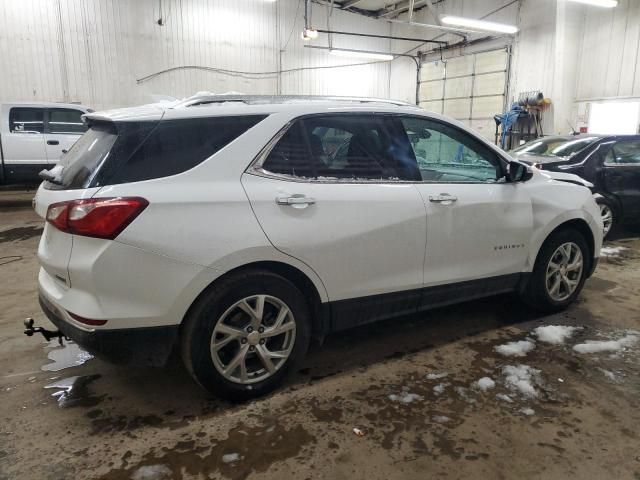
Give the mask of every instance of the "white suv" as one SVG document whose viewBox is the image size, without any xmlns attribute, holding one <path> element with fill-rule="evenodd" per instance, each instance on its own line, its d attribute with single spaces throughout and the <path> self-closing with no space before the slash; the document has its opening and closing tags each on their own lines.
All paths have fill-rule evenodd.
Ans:
<svg viewBox="0 0 640 480">
<path fill-rule="evenodd" d="M 85 115 L 90 128 L 63 159 L 61 172 L 39 188 L 34 208 L 47 220 L 38 253 L 42 267 L 38 276 L 42 309 L 64 334 L 95 354 L 119 362 L 162 364 L 177 346 L 189 371 L 202 386 L 221 396 L 237 399 L 260 395 L 274 388 L 305 354 L 311 338 L 366 323 L 498 293 L 517 292 L 530 304 L 545 311 L 561 310 L 574 300 L 596 265 L 602 241 L 601 215 L 590 193 L 574 175 L 547 173 L 522 165 L 456 121 L 401 103 L 364 99 L 214 96 L 193 98 L 167 108 L 151 106 Z"/>
</svg>

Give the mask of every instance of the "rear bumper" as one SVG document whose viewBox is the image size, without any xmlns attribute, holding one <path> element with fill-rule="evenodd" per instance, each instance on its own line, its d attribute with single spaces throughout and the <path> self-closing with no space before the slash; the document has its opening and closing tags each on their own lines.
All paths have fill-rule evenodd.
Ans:
<svg viewBox="0 0 640 480">
<path fill-rule="evenodd" d="M 57 306 L 40 293 L 39 298 L 40 305 L 43 311 L 52 323 L 64 334 L 90 353 L 111 363 L 156 366 L 161 366 L 165 364 L 176 343 L 179 326 L 148 327 L 104 330 L 83 330 L 67 322 L 62 316 Z"/>
</svg>

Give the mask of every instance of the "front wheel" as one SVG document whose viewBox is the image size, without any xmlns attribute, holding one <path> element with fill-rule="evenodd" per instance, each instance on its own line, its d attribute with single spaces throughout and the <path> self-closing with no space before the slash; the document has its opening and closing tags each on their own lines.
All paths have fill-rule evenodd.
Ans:
<svg viewBox="0 0 640 480">
<path fill-rule="evenodd" d="M 197 382 L 215 395 L 231 400 L 243 400 L 262 395 L 276 388 L 288 373 L 304 356 L 309 345 L 310 331 L 309 309 L 301 292 L 290 282 L 284 278 L 267 271 L 252 271 L 233 276 L 224 280 L 203 295 L 193 308 L 185 322 L 182 334 L 182 354 L 185 365 Z"/>
<path fill-rule="evenodd" d="M 551 312 L 562 310 L 572 303 L 578 295 L 583 287 L 590 262 L 590 256 L 588 247 L 584 238 L 578 231 L 569 228 L 553 233 L 545 242 L 540 250 L 530 279 L 522 295 L 524 301 L 532 307 L 542 311 Z"/>
<path fill-rule="evenodd" d="M 615 220 L 614 209 L 611 203 L 605 199 L 600 198 L 596 201 L 599 207 L 602 220 L 603 224 L 603 238 L 607 238 L 607 237 L 612 230 L 615 224 Z"/>
</svg>

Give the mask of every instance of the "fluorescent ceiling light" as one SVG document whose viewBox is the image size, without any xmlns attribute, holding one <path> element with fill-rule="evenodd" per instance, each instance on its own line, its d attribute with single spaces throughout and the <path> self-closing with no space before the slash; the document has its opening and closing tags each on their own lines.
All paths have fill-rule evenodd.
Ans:
<svg viewBox="0 0 640 480">
<path fill-rule="evenodd" d="M 339 49 L 330 49 L 329 53 L 337 56 L 350 57 L 355 57 L 390 61 L 394 59 L 394 55 L 380 53 L 361 51 L 357 50 Z"/>
<path fill-rule="evenodd" d="M 619 1 L 615 0 L 569 0 L 567 1 L 572 1 L 577 3 L 581 3 L 589 5 L 594 6 L 609 8 L 613 8 L 617 6 Z"/>
<path fill-rule="evenodd" d="M 518 32 L 518 28 L 516 26 L 504 24 L 469 18 L 446 15 L 440 18 L 441 22 L 446 24 L 480 30 L 512 34 Z"/>
</svg>

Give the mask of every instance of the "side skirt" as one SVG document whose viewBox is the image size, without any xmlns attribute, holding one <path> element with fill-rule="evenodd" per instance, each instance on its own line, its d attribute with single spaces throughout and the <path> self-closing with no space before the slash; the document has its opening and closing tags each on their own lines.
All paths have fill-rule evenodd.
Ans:
<svg viewBox="0 0 640 480">
<path fill-rule="evenodd" d="M 323 304 L 323 309 L 328 311 L 331 320 L 329 330 L 333 332 L 342 330 L 365 324 L 471 300 L 509 292 L 517 291 L 519 286 L 525 283 L 529 275 L 525 273 L 516 273 L 475 280 L 423 288 L 413 290 L 376 295 L 330 302 Z"/>
</svg>

